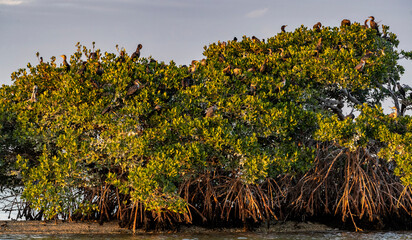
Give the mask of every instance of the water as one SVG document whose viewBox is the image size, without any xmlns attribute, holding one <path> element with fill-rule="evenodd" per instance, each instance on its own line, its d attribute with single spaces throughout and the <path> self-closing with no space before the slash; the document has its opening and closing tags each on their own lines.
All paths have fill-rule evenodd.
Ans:
<svg viewBox="0 0 412 240">
<path fill-rule="evenodd" d="M 0 235 L 0 240 L 6 239 L 9 240 L 25 239 L 42 240 L 84 240 L 88 239 L 99 240 L 141 240 L 145 239 L 152 240 L 170 240 L 174 239 L 185 240 L 268 240 L 272 239 L 277 240 L 352 240 L 381 240 L 379 239 L 388 240 L 397 240 L 412 239 L 412 232 L 377 232 L 367 233 L 345 232 L 306 232 L 304 233 L 272 233 L 268 234 L 260 233 L 224 233 L 202 234 L 148 234 L 126 235 L 121 234 L 117 235 L 113 234 L 107 235 L 90 235 L 86 234 L 82 235 L 76 234 L 52 235 Z"/>
</svg>

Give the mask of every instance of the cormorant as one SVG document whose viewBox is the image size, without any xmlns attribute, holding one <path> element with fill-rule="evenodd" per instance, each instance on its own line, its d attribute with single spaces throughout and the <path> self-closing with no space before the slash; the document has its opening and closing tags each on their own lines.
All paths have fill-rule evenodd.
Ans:
<svg viewBox="0 0 412 240">
<path fill-rule="evenodd" d="M 281 28 L 281 32 L 283 33 L 287 32 L 285 30 L 285 27 L 288 25 L 282 25 Z"/>
<path fill-rule="evenodd" d="M 193 84 L 193 79 L 189 77 L 187 77 L 181 80 L 182 88 L 185 89 L 188 87 L 192 86 Z"/>
<path fill-rule="evenodd" d="M 351 119 L 352 121 L 355 117 L 356 116 L 352 113 L 348 114 L 347 117 L 346 115 L 344 119 L 346 120 L 347 119 Z"/>
<path fill-rule="evenodd" d="M 363 59 L 361 59 L 361 62 L 357 65 L 356 65 L 354 69 L 360 71 L 362 71 L 364 68 L 366 61 Z"/>
<path fill-rule="evenodd" d="M 137 79 L 135 80 L 134 81 L 134 85 L 129 88 L 126 94 L 126 96 L 128 96 L 132 95 L 139 89 L 143 87 L 138 79 Z"/>
<path fill-rule="evenodd" d="M 252 41 L 255 43 L 261 43 L 261 42 L 257 37 L 253 36 L 252 37 Z"/>
<path fill-rule="evenodd" d="M 283 48 L 279 48 L 281 51 L 280 55 L 283 61 L 284 60 L 285 60 L 290 57 L 290 54 L 289 53 L 285 53 L 284 49 Z"/>
<path fill-rule="evenodd" d="M 217 106 L 215 105 L 212 106 L 206 109 L 205 113 L 206 115 L 204 116 L 208 117 L 212 117 L 214 116 L 214 112 L 217 110 Z"/>
<path fill-rule="evenodd" d="M 120 52 L 120 55 L 116 61 L 117 62 L 123 63 L 125 61 L 125 57 L 123 56 L 125 56 L 125 52 L 123 48 Z"/>
<path fill-rule="evenodd" d="M 37 102 L 37 97 L 36 95 L 38 90 L 38 86 L 36 85 L 34 85 L 33 88 L 31 98 L 28 100 L 31 102 Z"/>
<path fill-rule="evenodd" d="M 267 69 L 267 63 L 268 61 L 267 58 L 261 66 L 259 70 L 261 73 L 265 72 Z"/>
<path fill-rule="evenodd" d="M 219 60 L 220 62 L 224 62 L 226 60 L 223 54 L 221 52 L 219 55 Z"/>
<path fill-rule="evenodd" d="M 230 73 L 231 69 L 231 67 L 229 64 L 227 67 L 222 70 L 224 74 L 225 72 L 226 75 L 230 75 L 231 71 Z"/>
<path fill-rule="evenodd" d="M 346 26 L 350 26 L 351 25 L 351 21 L 347 19 L 343 19 L 341 22 L 341 27 Z"/>
<path fill-rule="evenodd" d="M 405 98 L 406 98 L 406 94 L 405 89 L 401 86 L 399 82 L 397 82 L 397 87 L 402 99 L 401 100 L 401 115 L 403 115 L 406 110 L 406 106 L 404 102 Z"/>
<path fill-rule="evenodd" d="M 197 65 L 195 65 L 199 62 L 196 60 L 192 60 L 191 64 L 189 68 L 189 73 L 194 73 L 196 71 L 197 67 Z"/>
<path fill-rule="evenodd" d="M 394 110 L 396 110 L 390 114 L 389 115 L 390 118 L 395 118 L 393 119 L 397 118 L 398 114 L 397 108 L 395 107 L 390 108 Z"/>
<path fill-rule="evenodd" d="M 313 26 L 313 30 L 317 32 L 320 32 L 321 30 L 322 24 L 319 22 L 318 22 Z"/>
<path fill-rule="evenodd" d="M 63 66 L 66 71 L 66 72 L 70 71 L 70 66 L 67 61 L 66 59 L 67 59 L 66 55 L 61 55 L 61 56 L 63 59 Z"/>
<path fill-rule="evenodd" d="M 104 73 L 104 70 L 99 61 L 98 63 L 96 71 L 96 74 L 100 76 Z"/>
<path fill-rule="evenodd" d="M 316 48 L 317 54 L 319 55 L 321 53 L 322 49 L 322 38 L 323 37 L 319 38 Z"/>
<path fill-rule="evenodd" d="M 77 73 L 80 75 L 83 75 L 86 70 L 86 67 L 87 61 L 83 61 L 82 64 L 82 66 L 80 68 Z"/>
<path fill-rule="evenodd" d="M 236 76 L 241 74 L 241 69 L 240 68 L 237 68 L 233 69 L 234 76 L 235 74 Z"/>
<path fill-rule="evenodd" d="M 367 23 L 369 19 L 366 19 L 364 22 L 363 28 L 364 27 L 365 28 L 369 28 L 368 23 Z"/>
<path fill-rule="evenodd" d="M 250 86 L 250 91 L 251 95 L 255 95 L 256 93 L 257 86 L 256 88 L 257 85 L 252 83 Z"/>
<path fill-rule="evenodd" d="M 365 54 L 362 58 L 364 60 L 365 60 L 371 57 L 373 53 L 374 52 L 372 52 L 369 50 L 367 50 Z"/>
<path fill-rule="evenodd" d="M 162 106 L 160 105 L 156 105 L 154 109 L 157 111 L 160 111 L 162 108 Z"/>
<path fill-rule="evenodd" d="M 140 56 L 140 51 L 142 48 L 142 44 L 138 44 L 136 51 L 131 55 L 131 59 L 134 60 L 135 58 L 139 58 Z"/>
<path fill-rule="evenodd" d="M 96 52 L 91 52 L 89 56 L 89 59 L 96 60 L 98 60 L 98 56 Z"/>
<path fill-rule="evenodd" d="M 372 16 L 368 17 L 370 18 L 370 26 L 371 28 L 376 30 L 379 36 L 380 34 L 378 24 L 373 20 L 376 19 Z"/>
</svg>

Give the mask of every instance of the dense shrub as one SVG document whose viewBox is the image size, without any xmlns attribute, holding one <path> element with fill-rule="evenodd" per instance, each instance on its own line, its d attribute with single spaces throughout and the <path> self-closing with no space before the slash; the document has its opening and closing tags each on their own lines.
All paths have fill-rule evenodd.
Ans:
<svg viewBox="0 0 412 240">
<path fill-rule="evenodd" d="M 179 223 L 199 223 L 236 225 L 251 220 L 258 222 L 285 217 L 287 211 L 296 216 L 301 214 L 320 215 L 329 214 L 341 216 L 344 222 L 349 215 L 355 226 L 358 220 L 381 221 L 379 217 L 402 213 L 408 214 L 412 211 L 410 186 L 411 180 L 410 145 L 411 121 L 404 113 L 411 97 L 404 94 L 408 89 L 397 84 L 404 69 L 396 62 L 412 53 L 397 50 L 398 41 L 395 34 L 387 32 L 389 28 L 383 25 L 383 37 L 374 30 L 355 23 L 349 26 L 323 27 L 319 31 L 302 26 L 294 31 L 282 33 L 263 41 L 254 37 L 215 43 L 205 47 L 204 59 L 192 62 L 191 66 L 177 66 L 174 62 L 166 63 L 143 57 L 131 59 L 122 49 L 116 54 L 92 50 L 77 44 L 77 51 L 68 58 L 68 65 L 57 66 L 54 56 L 50 61 L 28 66 L 12 74 L 13 85 L 0 88 L 0 99 L 2 175 L 7 179 L 20 174 L 24 185 L 23 198 L 27 204 L 24 214 L 26 218 L 52 219 L 59 216 L 66 219 L 119 219 L 122 226 L 135 227 L 166 227 Z M 397 116 L 384 114 L 381 105 L 388 98 L 395 102 Z M 364 60 L 364 67 L 356 66 Z"/>
</svg>

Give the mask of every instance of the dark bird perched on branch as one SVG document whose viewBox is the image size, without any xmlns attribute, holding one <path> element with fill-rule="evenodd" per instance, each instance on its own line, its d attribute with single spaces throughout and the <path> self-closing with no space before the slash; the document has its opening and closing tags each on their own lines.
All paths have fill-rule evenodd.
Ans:
<svg viewBox="0 0 412 240">
<path fill-rule="evenodd" d="M 398 109 L 395 107 L 390 108 L 394 110 L 390 115 L 389 113 L 389 117 L 391 118 L 395 118 L 393 119 L 397 118 L 398 114 Z"/>
<path fill-rule="evenodd" d="M 376 30 L 378 35 L 380 35 L 378 24 L 374 21 L 376 19 L 372 16 L 368 17 L 370 18 L 370 26 L 371 28 Z"/>
<path fill-rule="evenodd" d="M 403 117 L 405 110 L 406 112 L 406 104 L 404 102 L 406 98 L 406 94 L 405 89 L 401 86 L 399 82 L 397 82 L 398 93 L 399 92 L 401 96 L 401 108 L 400 112 Z"/>
<path fill-rule="evenodd" d="M 120 62 L 121 63 L 125 62 L 125 51 L 126 50 L 122 49 L 119 54 L 120 54 L 120 55 L 116 61 L 116 62 Z"/>
<path fill-rule="evenodd" d="M 219 55 L 219 61 L 221 62 L 225 62 L 226 60 L 223 54 L 221 52 Z"/>
<path fill-rule="evenodd" d="M 181 82 L 182 88 L 185 89 L 192 86 L 193 85 L 193 81 L 195 80 L 191 79 L 193 78 L 187 77 L 181 80 Z"/>
<path fill-rule="evenodd" d="M 209 117 L 213 117 L 216 110 L 217 110 L 217 106 L 215 105 L 212 106 L 206 109 L 205 114 L 205 116 L 209 118 Z"/>
<path fill-rule="evenodd" d="M 320 32 L 321 30 L 322 24 L 319 22 L 318 22 L 313 26 L 313 30 L 317 32 Z"/>
<path fill-rule="evenodd" d="M 101 62 L 98 62 L 97 69 L 96 68 L 96 73 L 98 76 L 102 76 L 102 75 L 104 72 L 104 70 L 100 63 Z"/>
<path fill-rule="evenodd" d="M 140 56 L 140 51 L 142 48 L 142 44 L 138 44 L 136 51 L 131 55 L 131 59 L 134 60 L 136 58 L 138 59 Z"/>
<path fill-rule="evenodd" d="M 291 57 L 292 56 L 288 53 L 285 53 L 285 50 L 283 48 L 279 48 L 280 52 L 281 51 L 280 55 L 282 60 L 286 60 L 286 59 Z"/>
<path fill-rule="evenodd" d="M 222 71 L 225 75 L 230 76 L 231 74 L 231 67 L 232 69 L 231 65 L 228 65 L 227 67 L 222 70 Z"/>
<path fill-rule="evenodd" d="M 282 25 L 281 28 L 281 32 L 283 33 L 287 32 L 285 30 L 285 27 L 288 25 Z"/>
<path fill-rule="evenodd" d="M 142 88 L 143 87 L 139 80 L 137 79 L 135 80 L 134 81 L 134 85 L 129 88 L 126 94 L 126 96 L 129 96 L 134 94 L 137 90 Z"/>
<path fill-rule="evenodd" d="M 317 55 L 319 55 L 322 51 L 322 38 L 323 37 L 319 38 L 316 48 Z"/>
<path fill-rule="evenodd" d="M 79 75 L 83 75 L 86 70 L 87 66 L 86 68 L 87 61 L 83 61 L 82 64 L 82 65 L 77 72 Z"/>
<path fill-rule="evenodd" d="M 98 60 L 98 56 L 96 52 L 91 52 L 90 55 L 85 55 L 89 58 L 87 59 Z"/>
<path fill-rule="evenodd" d="M 257 38 L 258 37 L 252 36 L 252 40 L 254 43 L 258 43 L 258 44 L 262 42 Z"/>
<path fill-rule="evenodd" d="M 38 87 L 39 86 L 35 85 L 33 87 L 31 98 L 28 100 L 31 102 L 37 102 L 37 97 L 36 95 L 38 91 Z"/>
<path fill-rule="evenodd" d="M 355 68 L 354 69 L 359 71 L 363 71 L 364 67 L 366 63 L 366 61 L 362 58 L 359 64 L 355 66 Z"/>
<path fill-rule="evenodd" d="M 341 22 L 341 27 L 346 26 L 350 26 L 351 25 L 351 21 L 347 19 L 343 19 Z"/>
<path fill-rule="evenodd" d="M 112 104 L 110 104 L 100 113 L 103 115 L 107 113 L 109 113 L 115 110 L 116 109 L 123 107 L 124 103 L 122 99 L 120 99 L 120 101 L 118 101 L 119 99 L 116 97 L 112 102 Z"/>
<path fill-rule="evenodd" d="M 367 50 L 365 54 L 361 59 L 366 60 L 372 56 L 372 55 L 374 53 L 369 50 Z"/>
<path fill-rule="evenodd" d="M 257 86 L 255 83 L 252 83 L 250 86 L 250 95 L 255 95 L 256 94 Z"/>
<path fill-rule="evenodd" d="M 237 40 L 237 37 L 234 37 L 233 40 L 233 42 L 237 42 L 238 38 Z"/>
<path fill-rule="evenodd" d="M 268 59 L 265 59 L 265 60 L 261 66 L 259 70 L 262 74 L 263 73 L 267 70 L 267 65 Z"/>
<path fill-rule="evenodd" d="M 352 113 L 348 114 L 347 117 L 346 115 L 344 119 L 346 120 L 347 119 L 351 119 L 352 121 L 355 117 L 356 116 Z"/>
<path fill-rule="evenodd" d="M 63 59 L 63 66 L 66 72 L 70 71 L 70 65 L 68 64 L 66 55 L 61 55 L 61 56 Z"/>
<path fill-rule="evenodd" d="M 369 19 L 366 19 L 364 22 L 363 28 L 364 27 L 365 28 L 369 28 L 368 23 L 367 23 Z"/>
</svg>

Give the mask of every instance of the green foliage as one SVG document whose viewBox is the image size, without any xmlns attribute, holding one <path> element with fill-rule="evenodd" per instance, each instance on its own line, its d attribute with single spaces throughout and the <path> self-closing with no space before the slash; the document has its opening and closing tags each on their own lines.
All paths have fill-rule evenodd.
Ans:
<svg viewBox="0 0 412 240">
<path fill-rule="evenodd" d="M 396 63 L 402 56 L 409 57 L 409 53 L 396 51 L 398 41 L 395 34 L 389 33 L 388 38 L 382 38 L 372 29 L 366 29 L 356 23 L 348 27 L 323 27 L 319 33 L 302 26 L 293 32 L 281 33 L 262 42 L 244 36 L 242 41 L 217 42 L 205 47 L 205 60 L 193 62 L 191 66 L 177 66 L 173 61 L 168 64 L 149 58 L 140 58 L 134 63 L 126 53 L 123 57 L 96 49 L 97 59 L 90 58 L 83 64 L 81 59 L 92 54 L 92 50 L 77 44 L 77 51 L 67 58 L 71 70 L 56 65 L 56 59 L 36 65 L 28 64 L 27 69 L 20 69 L 12 75 L 14 85 L 1 87 L 0 105 L 2 157 L 16 163 L 23 177 L 24 189 L 23 197 L 33 208 L 44 212 L 45 218 L 52 218 L 59 214 L 73 215 L 79 212 L 89 216 L 96 212 L 102 214 L 105 204 L 94 199 L 98 191 L 101 198 L 112 191 L 116 193 L 120 209 L 122 205 L 120 195 L 126 196 L 123 201 L 136 206 L 143 203 L 145 210 L 160 213 L 169 212 L 181 214 L 187 213 L 188 204 L 180 195 L 181 184 L 206 172 L 218 172 L 226 177 L 239 178 L 245 184 L 258 184 L 282 174 L 298 175 L 307 172 L 316 157 L 317 142 L 334 142 L 337 146 L 353 150 L 380 143 L 379 158 L 398 163 L 397 173 L 406 185 L 412 183 L 410 132 L 412 126 L 409 115 L 394 119 L 385 115 L 379 106 L 385 98 L 396 96 L 391 91 L 399 80 L 404 69 Z M 356 119 L 344 119 L 343 106 L 361 112 Z M 135 93 L 127 94 L 136 78 L 140 85 Z M 364 68 L 359 71 L 354 68 L 362 58 L 367 59 Z M 35 84 L 38 89 L 35 102 L 32 97 Z M 214 109 L 213 114 L 207 116 L 206 111 Z"/>
</svg>

